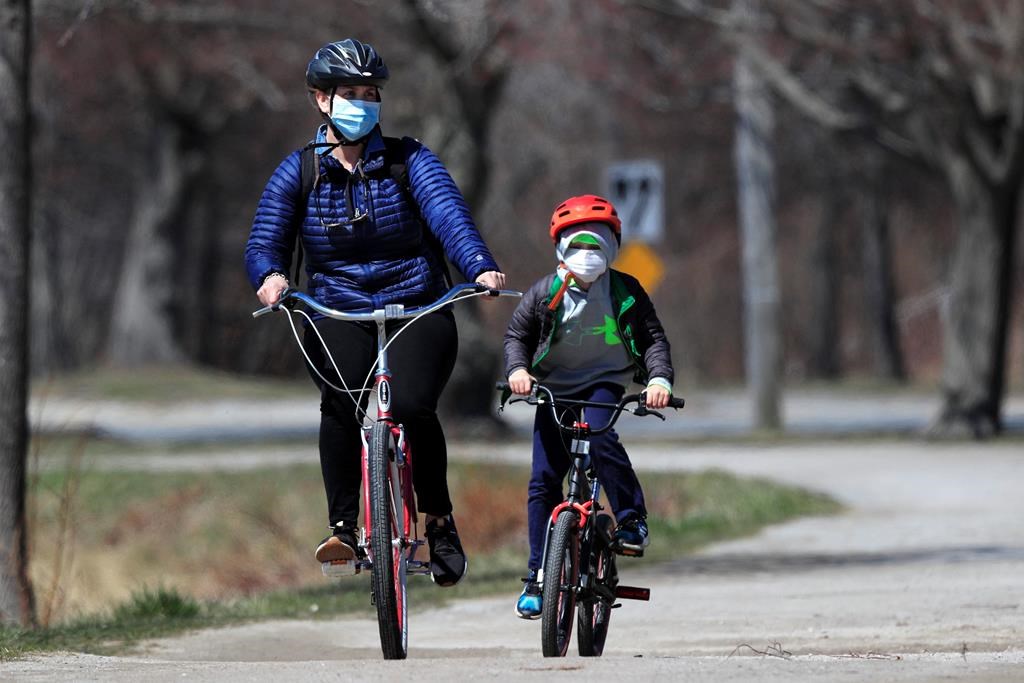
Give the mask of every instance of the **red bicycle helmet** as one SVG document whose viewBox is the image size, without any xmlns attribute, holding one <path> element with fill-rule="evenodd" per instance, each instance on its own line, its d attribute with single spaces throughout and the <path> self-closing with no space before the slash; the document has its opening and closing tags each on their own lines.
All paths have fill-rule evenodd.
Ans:
<svg viewBox="0 0 1024 683">
<path fill-rule="evenodd" d="M 605 198 L 591 194 L 571 197 L 556 207 L 552 215 L 550 225 L 550 235 L 553 241 L 557 243 L 559 233 L 566 228 L 577 224 L 589 222 L 603 222 L 610 226 L 615 236 L 617 241 L 621 242 L 621 222 L 613 205 Z"/>
</svg>

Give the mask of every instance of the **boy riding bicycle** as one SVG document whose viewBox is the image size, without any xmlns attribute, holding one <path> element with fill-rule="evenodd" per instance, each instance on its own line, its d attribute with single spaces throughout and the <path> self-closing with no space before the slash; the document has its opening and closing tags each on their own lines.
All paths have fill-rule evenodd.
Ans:
<svg viewBox="0 0 1024 683">
<path fill-rule="evenodd" d="M 616 257 L 621 237 L 621 223 L 611 202 L 592 194 L 567 199 L 554 210 L 549 228 L 559 262 L 557 270 L 534 284 L 521 300 L 509 324 L 504 340 L 506 375 L 513 393 L 528 394 L 534 382 L 539 380 L 560 397 L 614 404 L 623 396 L 627 384 L 634 380 L 646 386 L 647 406 L 656 409 L 666 407 L 671 396 L 674 375 L 668 341 L 648 295 L 633 276 L 608 268 Z M 528 495 L 528 522 L 530 554 L 524 588 L 515 606 L 521 618 L 536 619 L 541 615 L 542 601 L 538 577 L 550 512 L 562 499 L 562 483 L 572 463 L 567 442 L 548 410 L 538 409 L 534 422 L 533 463 Z M 590 453 L 618 524 L 615 536 L 617 548 L 640 556 L 649 539 L 643 493 L 628 456 L 614 430 L 592 437 Z M 612 409 L 587 408 L 587 421 L 597 427 L 608 423 Z"/>
</svg>

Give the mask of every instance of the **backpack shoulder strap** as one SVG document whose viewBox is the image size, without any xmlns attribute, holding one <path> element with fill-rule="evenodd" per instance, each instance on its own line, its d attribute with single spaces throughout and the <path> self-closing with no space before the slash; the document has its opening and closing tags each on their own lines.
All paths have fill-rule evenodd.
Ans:
<svg viewBox="0 0 1024 683">
<path fill-rule="evenodd" d="M 304 216 L 308 203 L 308 199 L 319 177 L 319 160 L 314 141 L 302 148 L 300 160 L 300 194 L 298 198 L 297 206 L 301 208 Z M 294 274 L 290 284 L 297 288 L 300 283 L 304 253 L 302 245 L 301 226 L 296 235 L 296 261 Z"/>
<path fill-rule="evenodd" d="M 409 181 L 405 153 L 404 140 L 397 138 L 384 136 L 383 139 L 385 146 L 385 163 L 389 174 L 402 188 L 404 192 L 411 194 L 411 188 Z"/>
<path fill-rule="evenodd" d="M 315 148 L 308 145 L 301 150 L 300 174 L 301 184 L 301 199 L 307 199 L 313 189 L 318 173 L 318 161 Z"/>
</svg>

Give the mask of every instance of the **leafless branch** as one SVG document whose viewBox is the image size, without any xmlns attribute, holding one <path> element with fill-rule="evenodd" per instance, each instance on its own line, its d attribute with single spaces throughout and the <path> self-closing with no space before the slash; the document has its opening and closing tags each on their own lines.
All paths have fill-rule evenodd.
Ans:
<svg viewBox="0 0 1024 683">
<path fill-rule="evenodd" d="M 268 78 L 247 58 L 243 52 L 239 50 L 232 61 L 233 68 L 229 71 L 238 81 L 240 85 L 248 90 L 255 98 L 260 100 L 270 111 L 282 111 L 286 109 L 289 99 L 272 79 Z"/>
<path fill-rule="evenodd" d="M 88 0 L 82 7 L 75 19 L 68 27 L 57 41 L 57 46 L 63 48 L 71 39 L 77 31 L 80 26 L 83 25 L 90 15 L 96 3 L 95 0 Z"/>
<path fill-rule="evenodd" d="M 226 4 L 155 4 L 147 0 L 91 0 L 88 5 L 88 14 L 97 14 L 103 12 L 122 12 L 142 22 L 154 24 L 160 23 L 193 25 L 214 28 L 239 28 L 281 31 L 293 30 L 308 33 L 310 24 L 306 21 L 300 21 L 286 12 L 273 13 L 242 9 Z M 76 29 L 83 23 L 79 19 L 85 10 L 72 0 L 40 0 L 37 10 L 38 14 L 50 16 L 76 16 L 76 22 L 71 28 Z"/>
<path fill-rule="evenodd" d="M 746 643 L 738 644 L 730 653 L 727 657 L 731 657 L 744 648 L 748 649 L 754 653 L 763 656 L 767 656 L 788 659 L 792 658 L 792 653 L 783 649 L 780 643 L 776 641 L 769 644 L 765 650 L 759 650 Z"/>
<path fill-rule="evenodd" d="M 865 653 L 850 652 L 845 654 L 835 655 L 835 657 L 840 658 L 869 659 L 874 660 L 902 661 L 902 655 L 890 654 L 870 651 Z"/>
<path fill-rule="evenodd" d="M 748 40 L 739 44 L 739 48 L 750 56 L 752 65 L 780 95 L 796 109 L 823 127 L 836 131 L 852 130 L 862 127 L 865 122 L 859 117 L 846 113 L 810 88 L 806 86 L 792 72 L 753 41 Z"/>
</svg>

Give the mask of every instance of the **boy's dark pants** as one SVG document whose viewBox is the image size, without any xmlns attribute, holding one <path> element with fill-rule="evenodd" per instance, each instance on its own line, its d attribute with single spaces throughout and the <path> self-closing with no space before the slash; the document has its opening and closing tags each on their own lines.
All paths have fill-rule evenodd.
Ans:
<svg viewBox="0 0 1024 683">
<path fill-rule="evenodd" d="M 552 419 L 550 406 L 538 406 L 535 418 L 532 472 L 528 490 L 528 524 L 530 547 L 529 569 L 540 569 L 544 550 L 544 541 L 553 507 L 564 500 L 563 482 L 572 464 L 571 436 L 564 435 Z M 603 434 L 591 437 L 590 454 L 603 489 L 617 520 L 621 521 L 633 513 L 647 516 L 642 490 L 626 452 L 613 429 Z M 605 383 L 592 386 L 565 398 L 616 404 L 625 391 L 619 385 Z M 603 427 L 611 419 L 613 410 L 605 408 L 585 408 L 586 421 L 595 429 Z M 563 419 L 570 426 L 574 418 L 569 411 Z"/>
</svg>

